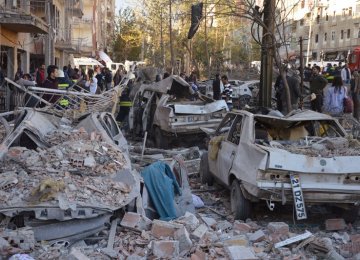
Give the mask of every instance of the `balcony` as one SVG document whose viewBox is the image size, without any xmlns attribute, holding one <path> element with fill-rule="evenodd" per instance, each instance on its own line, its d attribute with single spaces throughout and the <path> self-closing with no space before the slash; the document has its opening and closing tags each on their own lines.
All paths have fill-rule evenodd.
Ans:
<svg viewBox="0 0 360 260">
<path fill-rule="evenodd" d="M 49 29 L 44 19 L 45 15 L 45 0 L 16 1 L 12 0 L 5 0 L 0 6 L 0 22 L 1 26 L 15 32 L 36 33 L 47 34 Z"/>
<path fill-rule="evenodd" d="M 72 1 L 67 1 L 68 5 L 69 3 L 68 10 L 69 8 L 69 13 L 71 13 L 73 17 L 75 17 L 82 18 L 82 17 L 84 14 L 84 7 L 83 0 L 70 0 Z"/>
<path fill-rule="evenodd" d="M 62 39 L 61 40 L 57 40 L 55 43 L 55 48 L 69 53 L 76 54 L 80 52 L 81 39 L 66 40 Z"/>
</svg>

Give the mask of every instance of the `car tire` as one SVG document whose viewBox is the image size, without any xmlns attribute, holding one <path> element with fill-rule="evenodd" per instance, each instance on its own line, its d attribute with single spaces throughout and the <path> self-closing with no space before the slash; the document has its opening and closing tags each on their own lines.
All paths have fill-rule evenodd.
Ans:
<svg viewBox="0 0 360 260">
<path fill-rule="evenodd" d="M 157 148 L 166 149 L 168 149 L 168 137 L 164 135 L 162 131 L 159 127 L 155 127 L 154 132 L 154 138 L 155 144 Z"/>
<path fill-rule="evenodd" d="M 200 179 L 202 184 L 208 184 L 208 186 L 212 186 L 214 182 L 214 179 L 209 170 L 208 157 L 208 152 L 204 152 L 201 156 L 200 165 Z"/>
<path fill-rule="evenodd" d="M 235 219 L 246 220 L 249 216 L 250 218 L 251 210 L 251 202 L 247 199 L 244 196 L 240 187 L 240 183 L 239 181 L 235 179 L 232 183 L 230 193 L 231 191 L 230 198 L 231 206 L 231 210 L 234 215 Z"/>
</svg>

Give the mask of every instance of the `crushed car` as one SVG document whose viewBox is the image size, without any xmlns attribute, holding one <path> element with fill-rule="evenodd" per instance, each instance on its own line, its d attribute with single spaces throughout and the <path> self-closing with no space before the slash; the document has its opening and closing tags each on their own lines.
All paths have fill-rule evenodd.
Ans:
<svg viewBox="0 0 360 260">
<path fill-rule="evenodd" d="M 202 182 L 211 184 L 215 179 L 230 189 L 231 199 L 231 208 L 236 218 L 245 219 L 250 216 L 252 204 L 261 200 L 266 202 L 270 210 L 274 209 L 276 203 L 284 204 L 294 203 L 297 219 L 307 219 L 306 206 L 329 203 L 357 212 L 359 208 L 360 198 L 360 174 L 358 166 L 360 162 L 360 142 L 350 137 L 336 119 L 331 116 L 307 110 L 301 110 L 293 112 L 286 116 L 252 113 L 248 111 L 242 110 L 228 113 L 216 129 L 202 129 L 212 136 L 208 146 L 208 151 L 202 155 L 200 166 L 200 174 Z"/>
<path fill-rule="evenodd" d="M 166 149 L 175 142 L 181 143 L 182 146 L 191 145 L 200 140 L 203 133 L 199 127 L 214 127 L 220 122 L 228 110 L 227 106 L 224 100 L 220 100 L 216 101 L 193 91 L 190 85 L 179 76 L 171 76 L 161 81 L 150 84 L 143 84 L 135 96 L 133 102 L 133 106 L 130 110 L 129 119 L 129 127 L 131 132 L 137 135 L 144 136 L 146 131 L 157 147 Z"/>
</svg>

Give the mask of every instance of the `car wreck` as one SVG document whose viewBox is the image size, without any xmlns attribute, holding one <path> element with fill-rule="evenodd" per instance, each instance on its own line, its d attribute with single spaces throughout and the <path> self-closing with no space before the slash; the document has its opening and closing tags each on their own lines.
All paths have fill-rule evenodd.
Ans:
<svg viewBox="0 0 360 260">
<path fill-rule="evenodd" d="M 188 83 L 178 76 L 171 76 L 161 81 L 151 84 L 143 84 L 137 92 L 133 101 L 133 106 L 130 111 L 129 118 L 129 122 L 130 130 L 137 135 L 143 135 L 148 131 L 150 139 L 152 139 L 157 147 L 162 148 L 166 148 L 175 141 L 185 144 L 189 144 L 193 145 L 193 141 L 200 141 L 199 135 L 204 134 L 199 127 L 214 127 L 221 121 L 228 109 L 224 100 L 216 101 L 200 94 L 196 94 Z"/>
<path fill-rule="evenodd" d="M 236 218 L 245 219 L 251 214 L 251 202 L 265 201 L 270 210 L 274 209 L 276 203 L 286 204 L 294 203 L 297 219 L 303 219 L 307 218 L 305 205 L 325 203 L 331 203 L 345 208 L 357 210 L 360 202 L 360 173 L 356 162 L 360 160 L 360 143 L 356 140 L 351 138 L 337 120 L 327 115 L 311 111 L 296 111 L 285 117 L 257 114 L 242 110 L 235 112 L 228 113 L 216 130 L 210 129 L 202 129 L 212 136 L 208 148 L 208 152 L 204 153 L 201 160 L 200 171 L 202 182 L 211 184 L 214 178 L 230 189 L 231 195 L 231 208 Z"/>
</svg>

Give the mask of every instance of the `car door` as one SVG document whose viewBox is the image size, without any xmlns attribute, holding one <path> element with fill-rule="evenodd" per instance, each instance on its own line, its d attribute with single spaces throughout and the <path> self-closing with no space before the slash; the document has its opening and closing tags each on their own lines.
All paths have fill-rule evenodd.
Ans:
<svg viewBox="0 0 360 260">
<path fill-rule="evenodd" d="M 236 114 L 232 113 L 228 113 L 221 122 L 215 132 L 209 144 L 208 151 L 209 155 L 208 162 L 209 166 L 209 170 L 216 178 L 220 180 L 221 179 L 220 177 L 221 173 L 218 166 L 219 162 L 220 152 L 223 140 L 227 140 L 228 136 L 228 134 L 234 121 L 237 116 Z"/>
<path fill-rule="evenodd" d="M 242 115 L 237 115 L 233 122 L 226 138 L 221 143 L 219 150 L 216 165 L 217 163 L 217 167 L 218 177 L 221 182 L 228 185 L 228 176 L 233 164 L 240 140 L 242 125 L 242 119 L 243 119 Z"/>
</svg>

